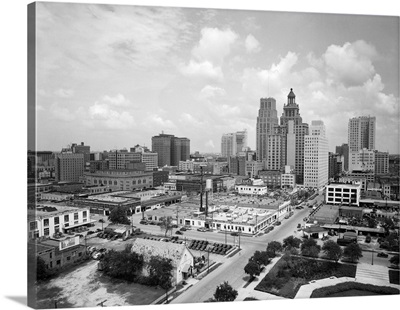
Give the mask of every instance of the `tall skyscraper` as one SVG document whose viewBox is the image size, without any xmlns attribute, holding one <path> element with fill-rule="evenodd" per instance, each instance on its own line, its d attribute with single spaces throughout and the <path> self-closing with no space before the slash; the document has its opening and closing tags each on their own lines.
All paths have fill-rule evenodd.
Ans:
<svg viewBox="0 0 400 310">
<path fill-rule="evenodd" d="M 78 182 L 80 177 L 82 177 L 84 172 L 84 154 L 82 153 L 62 152 L 55 155 L 55 177 L 56 181 L 63 181 Z"/>
<path fill-rule="evenodd" d="M 169 166 L 178 166 L 180 161 L 187 161 L 190 157 L 190 140 L 184 137 L 180 138 L 175 136 L 162 133 L 162 134 L 152 137 L 152 152 L 158 153 L 158 166 L 161 167 L 166 165 Z"/>
<path fill-rule="evenodd" d="M 244 130 L 243 131 L 239 131 L 234 133 L 231 133 L 223 134 L 221 140 L 221 156 L 224 157 L 235 156 L 245 148 L 247 147 L 247 132 L 248 131 Z"/>
<path fill-rule="evenodd" d="M 389 172 L 389 153 L 387 152 L 383 152 L 375 151 L 375 174 L 377 175 L 388 174 Z"/>
<path fill-rule="evenodd" d="M 304 186 L 320 189 L 328 183 L 328 178 L 329 162 L 328 141 L 325 132 L 325 126 L 322 120 L 316 120 L 311 123 L 309 134 L 304 136 Z"/>
<path fill-rule="evenodd" d="M 273 134 L 273 127 L 278 124 L 278 120 L 276 106 L 276 100 L 273 98 L 260 98 L 260 108 L 258 112 L 257 122 L 256 127 L 256 144 L 257 160 L 267 160 L 268 156 L 268 135 Z"/>
<path fill-rule="evenodd" d="M 356 117 L 349 120 L 348 127 L 348 143 L 350 152 L 357 152 L 363 149 L 371 150 L 375 150 L 376 121 L 376 117 L 364 116 L 359 116 L 361 117 Z"/>
<path fill-rule="evenodd" d="M 303 123 L 299 111 L 299 106 L 296 102 L 294 93 L 291 87 L 287 100 L 287 104 L 284 105 L 282 115 L 280 119 L 280 126 L 283 126 L 287 128 L 286 151 L 286 165 L 292 166 L 294 159 L 294 168 L 296 176 L 296 184 L 303 184 L 304 174 L 304 138 L 308 133 L 308 123 Z"/>
</svg>

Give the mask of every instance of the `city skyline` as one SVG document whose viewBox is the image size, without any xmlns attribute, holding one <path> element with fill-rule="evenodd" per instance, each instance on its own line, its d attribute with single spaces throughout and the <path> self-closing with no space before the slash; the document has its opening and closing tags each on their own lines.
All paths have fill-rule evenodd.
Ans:
<svg viewBox="0 0 400 310">
<path fill-rule="evenodd" d="M 190 138 L 192 151 L 220 153 L 221 134 L 247 129 L 249 147 L 256 150 L 256 121 L 260 98 L 275 97 L 279 117 L 291 87 L 295 93 L 305 123 L 320 119 L 325 122 L 330 151 L 334 151 L 335 146 L 347 143 L 347 123 L 350 118 L 370 115 L 376 117 L 376 149 L 394 154 L 398 153 L 398 71 L 398 42 L 394 39 L 398 30 L 397 18 L 385 16 L 372 16 L 225 10 L 142 7 L 138 6 L 81 4 L 65 6 L 61 3 L 38 3 L 37 20 L 37 141 L 36 149 L 57 151 L 72 142 L 83 141 L 94 151 L 128 148 L 136 144 L 150 147 L 151 137 L 162 132 Z"/>
</svg>

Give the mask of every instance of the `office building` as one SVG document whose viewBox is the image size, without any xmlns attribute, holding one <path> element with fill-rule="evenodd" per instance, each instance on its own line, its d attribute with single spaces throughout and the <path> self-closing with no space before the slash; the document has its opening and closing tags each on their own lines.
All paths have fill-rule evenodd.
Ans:
<svg viewBox="0 0 400 310">
<path fill-rule="evenodd" d="M 389 173 L 389 153 L 387 152 L 383 152 L 375 151 L 375 174 L 378 175 L 384 175 Z"/>
<path fill-rule="evenodd" d="M 350 152 L 356 152 L 363 149 L 371 150 L 375 149 L 376 122 L 376 118 L 368 116 L 359 116 L 361 117 L 356 117 L 349 120 L 348 127 L 348 143 Z"/>
<path fill-rule="evenodd" d="M 285 126 L 287 129 L 286 154 L 286 165 L 293 166 L 293 160 L 296 177 L 296 184 L 303 184 L 304 180 L 304 138 L 308 133 L 309 128 L 307 123 L 303 123 L 300 114 L 299 110 L 299 106 L 296 102 L 295 97 L 296 97 L 292 88 L 288 95 L 287 102 L 284 106 L 282 115 L 280 119 L 280 126 Z"/>
<path fill-rule="evenodd" d="M 343 144 L 340 146 L 336 146 L 336 154 L 343 156 L 343 171 L 349 171 L 349 148 L 348 144 Z"/>
<path fill-rule="evenodd" d="M 71 146 L 71 149 L 72 153 L 80 154 L 84 154 L 84 160 L 85 166 L 90 160 L 90 146 L 84 145 L 84 142 L 80 142 L 82 143 L 79 145 L 75 143 L 74 142 Z"/>
<path fill-rule="evenodd" d="M 158 167 L 169 166 L 178 166 L 180 161 L 187 161 L 190 157 L 190 140 L 187 138 L 181 138 L 166 134 L 163 133 L 159 135 L 152 137 L 152 152 L 157 153 L 158 155 Z"/>
<path fill-rule="evenodd" d="M 243 131 L 239 131 L 234 133 L 230 133 L 224 134 L 223 135 L 221 139 L 221 156 L 224 157 L 234 156 L 238 155 L 238 153 L 243 151 L 247 146 L 247 131 L 245 130 Z"/>
<path fill-rule="evenodd" d="M 261 161 L 268 159 L 268 136 L 273 133 L 273 127 L 278 124 L 278 120 L 276 106 L 276 100 L 273 98 L 260 98 L 260 108 L 258 112 L 257 122 L 256 127 L 256 145 L 257 159 Z"/>
<path fill-rule="evenodd" d="M 325 126 L 322 120 L 316 120 L 311 123 L 310 134 L 305 136 L 304 153 L 304 186 L 318 189 L 322 189 L 328 182 L 328 162 L 329 164 L 328 155 L 328 141 L 325 132 Z"/>
<path fill-rule="evenodd" d="M 58 182 L 63 181 L 78 182 L 83 175 L 84 171 L 84 153 L 79 153 L 64 152 L 55 154 L 55 180 Z"/>
<path fill-rule="evenodd" d="M 357 151 L 350 151 L 349 156 L 349 170 L 350 172 L 355 171 L 369 171 L 374 172 L 375 170 L 375 151 L 364 148 Z"/>
</svg>

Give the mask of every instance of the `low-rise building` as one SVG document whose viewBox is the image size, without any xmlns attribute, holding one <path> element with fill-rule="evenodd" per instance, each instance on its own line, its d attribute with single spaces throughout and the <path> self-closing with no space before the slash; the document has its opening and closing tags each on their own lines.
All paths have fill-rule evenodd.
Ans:
<svg viewBox="0 0 400 310">
<path fill-rule="evenodd" d="M 67 233 L 72 230 L 82 226 L 86 226 L 95 221 L 90 219 L 90 212 L 89 208 L 77 208 L 55 204 L 41 203 L 34 209 L 28 209 L 28 239 L 34 239 L 42 237 L 52 237 L 57 233 Z"/>
<path fill-rule="evenodd" d="M 355 205 L 359 206 L 360 199 L 361 193 L 361 184 L 352 184 L 336 183 L 332 183 L 326 186 L 326 195 L 325 199 L 326 203 L 331 204 L 340 205 L 338 204 L 345 205 Z"/>
<path fill-rule="evenodd" d="M 251 185 L 241 184 L 239 185 L 235 185 L 235 190 L 238 194 L 251 195 L 258 195 L 256 196 L 262 195 L 266 195 L 268 192 L 268 187 L 264 185 Z"/>
<path fill-rule="evenodd" d="M 74 236 L 72 237 L 68 236 L 63 238 L 57 239 L 48 239 L 41 241 L 33 241 L 28 242 L 28 254 L 35 254 L 43 260 L 49 269 L 56 269 L 65 267 L 85 258 L 86 254 L 86 249 L 85 245 L 81 244 L 78 236 Z"/>
</svg>

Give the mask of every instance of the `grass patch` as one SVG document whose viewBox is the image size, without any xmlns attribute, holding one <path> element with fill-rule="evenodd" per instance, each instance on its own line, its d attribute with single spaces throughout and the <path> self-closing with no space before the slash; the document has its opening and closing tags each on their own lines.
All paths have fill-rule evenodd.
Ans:
<svg viewBox="0 0 400 310">
<path fill-rule="evenodd" d="M 294 298 L 302 284 L 305 284 L 312 280 L 317 280 L 327 278 L 332 276 L 341 277 L 355 277 L 356 271 L 356 266 L 354 265 L 343 264 L 309 258 L 285 255 L 281 258 L 264 278 L 260 282 L 255 289 L 261 291 L 287 298 Z"/>
<path fill-rule="evenodd" d="M 399 285 L 400 283 L 399 278 L 400 274 L 400 270 L 395 270 L 389 269 L 389 281 L 390 283 Z"/>
<path fill-rule="evenodd" d="M 374 285 L 355 282 L 345 282 L 331 286 L 319 288 L 313 291 L 310 297 L 311 298 L 339 297 L 359 296 L 382 295 L 392 295 L 400 293 L 399 289 L 391 287 L 381 286 L 376 286 Z"/>
</svg>

